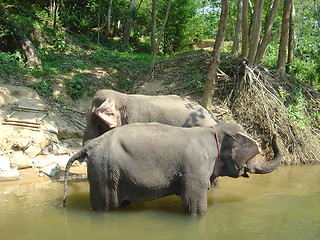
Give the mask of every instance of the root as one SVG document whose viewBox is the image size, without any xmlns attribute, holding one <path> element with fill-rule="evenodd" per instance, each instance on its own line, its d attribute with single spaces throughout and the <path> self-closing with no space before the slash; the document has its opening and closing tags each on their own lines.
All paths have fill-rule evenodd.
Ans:
<svg viewBox="0 0 320 240">
<path fill-rule="evenodd" d="M 216 93 L 221 101 L 226 102 L 237 122 L 243 125 L 250 134 L 262 143 L 262 147 L 267 149 L 267 154 L 271 153 L 270 139 L 274 132 L 280 133 L 280 145 L 284 154 L 283 163 L 291 165 L 296 164 L 313 164 L 320 163 L 320 143 L 319 135 L 315 135 L 296 126 L 296 124 L 289 116 L 287 109 L 281 100 L 278 91 L 279 87 L 279 83 L 283 79 L 276 79 L 271 72 L 262 68 L 256 68 L 252 69 L 243 63 L 240 63 L 239 71 L 228 73 L 230 78 L 218 82 L 217 91 Z"/>
</svg>

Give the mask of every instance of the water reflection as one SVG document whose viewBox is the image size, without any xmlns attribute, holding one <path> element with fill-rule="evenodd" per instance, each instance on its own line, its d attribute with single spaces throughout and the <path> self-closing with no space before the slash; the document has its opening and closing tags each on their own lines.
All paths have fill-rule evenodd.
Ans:
<svg viewBox="0 0 320 240">
<path fill-rule="evenodd" d="M 208 198 L 209 207 L 206 216 L 197 219 L 184 215 L 179 198 L 174 196 L 161 199 L 154 201 L 131 204 L 111 213 L 103 214 L 90 211 L 89 197 L 88 193 L 89 189 L 87 182 L 71 182 L 68 189 L 68 200 L 66 209 L 61 207 L 63 188 L 61 183 L 44 182 L 1 189 L 0 194 L 0 239 L 126 239 L 249 239 L 320 239 L 320 166 L 302 166 L 294 167 L 282 166 L 272 174 L 260 175 L 251 175 L 249 179 L 243 179 L 221 178 L 218 187 L 209 191 Z"/>
</svg>

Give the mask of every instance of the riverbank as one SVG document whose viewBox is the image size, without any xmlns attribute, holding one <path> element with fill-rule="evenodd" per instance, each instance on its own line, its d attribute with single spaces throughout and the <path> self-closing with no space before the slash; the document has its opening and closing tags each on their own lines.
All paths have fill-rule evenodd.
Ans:
<svg viewBox="0 0 320 240">
<path fill-rule="evenodd" d="M 27 168 L 19 170 L 20 178 L 19 180 L 9 181 L 0 181 L 0 185 L 1 193 L 5 195 L 8 190 L 8 188 L 15 186 L 21 186 L 29 184 L 40 183 L 46 183 L 50 184 L 53 182 L 58 181 L 62 181 L 64 173 L 65 165 L 61 165 L 61 171 L 55 175 L 56 176 L 51 177 L 45 174 L 42 174 L 39 170 L 39 168 L 31 167 L 33 168 Z M 70 170 L 70 172 L 71 178 L 76 179 L 84 179 L 87 173 L 87 169 L 85 165 L 82 165 L 77 162 L 75 162 L 72 166 Z"/>
</svg>

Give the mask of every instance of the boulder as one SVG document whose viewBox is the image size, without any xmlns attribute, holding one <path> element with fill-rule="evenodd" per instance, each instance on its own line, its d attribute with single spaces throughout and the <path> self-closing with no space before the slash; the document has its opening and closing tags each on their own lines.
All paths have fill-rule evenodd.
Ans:
<svg viewBox="0 0 320 240">
<path fill-rule="evenodd" d="M 21 178 L 19 172 L 17 168 L 13 168 L 15 169 L 11 169 L 4 171 L 0 171 L 0 181 L 9 181 L 20 180 Z"/>
<path fill-rule="evenodd" d="M 15 151 L 10 157 L 10 164 L 13 168 L 22 169 L 26 168 L 33 167 L 33 164 L 31 158 L 26 155 L 21 151 Z"/>
<path fill-rule="evenodd" d="M 47 165 L 49 166 L 44 167 L 39 170 L 40 174 L 42 174 L 42 173 L 50 177 L 53 177 L 58 174 L 61 170 L 60 166 L 58 165 L 60 164 L 50 164 L 52 165 Z"/>
<path fill-rule="evenodd" d="M 0 156 L 0 172 L 5 171 L 11 170 L 10 169 L 10 162 L 9 158 L 4 156 Z"/>
</svg>

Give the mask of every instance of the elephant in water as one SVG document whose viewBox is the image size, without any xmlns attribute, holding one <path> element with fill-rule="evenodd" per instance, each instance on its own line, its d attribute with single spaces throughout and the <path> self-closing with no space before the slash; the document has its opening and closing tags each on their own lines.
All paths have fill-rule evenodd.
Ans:
<svg viewBox="0 0 320 240">
<path fill-rule="evenodd" d="M 216 125 L 219 121 L 207 110 L 200 105 L 175 95 L 162 95 L 158 96 L 136 95 L 130 95 L 110 90 L 99 90 L 93 98 L 91 109 L 87 112 L 87 121 L 83 139 L 84 144 L 108 131 L 113 128 L 126 124 L 156 122 L 170 125 L 183 127 L 206 126 Z"/>
<path fill-rule="evenodd" d="M 68 161 L 65 171 L 64 194 L 63 204 L 65 207 L 67 192 L 67 183 L 70 167 L 75 160 L 81 161 L 88 160 L 88 178 L 90 186 L 90 198 L 92 209 L 98 211 L 110 211 L 116 209 L 124 202 L 137 201 L 145 201 L 172 195 L 180 196 L 185 212 L 194 215 L 204 215 L 207 210 L 207 191 L 211 186 L 213 180 L 219 176 L 228 176 L 236 178 L 240 176 L 248 177 L 247 172 L 264 173 L 269 172 L 278 166 L 281 160 L 282 154 L 277 142 L 277 135 L 273 136 L 272 145 L 275 157 L 271 160 L 264 162 L 264 167 L 258 161 L 250 162 L 261 151 L 257 142 L 246 134 L 242 126 L 234 123 L 221 123 L 213 127 L 204 127 L 184 128 L 155 123 L 141 123 L 129 124 L 109 131 L 88 143 Z"/>
</svg>

